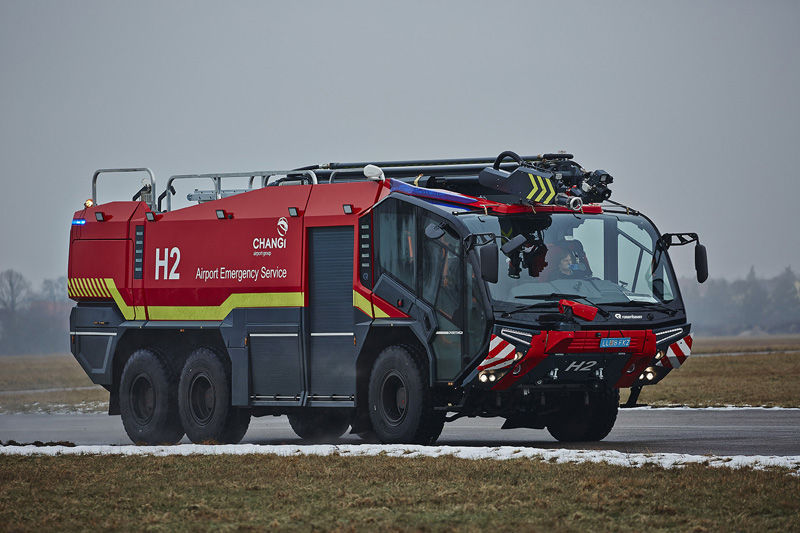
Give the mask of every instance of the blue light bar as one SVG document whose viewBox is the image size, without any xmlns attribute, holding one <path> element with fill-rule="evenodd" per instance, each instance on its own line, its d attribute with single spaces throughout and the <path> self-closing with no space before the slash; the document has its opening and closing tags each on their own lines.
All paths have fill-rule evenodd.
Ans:
<svg viewBox="0 0 800 533">
<path fill-rule="evenodd" d="M 72 221 L 72 225 L 84 225 L 86 224 L 86 220 L 84 219 L 73 219 Z"/>
</svg>

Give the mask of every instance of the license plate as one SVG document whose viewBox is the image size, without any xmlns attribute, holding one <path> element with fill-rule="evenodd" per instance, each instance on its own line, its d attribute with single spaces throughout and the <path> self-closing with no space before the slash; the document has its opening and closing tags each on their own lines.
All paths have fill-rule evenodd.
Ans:
<svg viewBox="0 0 800 533">
<path fill-rule="evenodd" d="M 604 338 L 600 340 L 599 348 L 625 348 L 630 347 L 630 343 L 631 339 L 629 336 L 624 338 Z"/>
</svg>

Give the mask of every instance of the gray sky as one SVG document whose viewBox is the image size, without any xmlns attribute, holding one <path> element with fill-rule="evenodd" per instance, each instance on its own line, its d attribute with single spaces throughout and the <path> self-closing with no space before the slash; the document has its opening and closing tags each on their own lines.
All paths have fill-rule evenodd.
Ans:
<svg viewBox="0 0 800 533">
<path fill-rule="evenodd" d="M 742 277 L 753 264 L 758 274 L 771 277 L 790 265 L 800 271 L 800 239 L 794 206 L 800 155 L 800 3 L 794 2 L 333 2 L 153 2 L 0 0 L 0 165 L 3 187 L 0 204 L 0 269 L 17 268 L 35 282 L 66 274 L 70 218 L 90 194 L 90 178 L 96 167 L 150 166 L 162 185 L 171 174 L 284 168 L 329 161 L 492 156 L 507 148 L 524 154 L 567 149 L 586 168 L 604 168 L 615 177 L 613 198 L 646 212 L 662 231 L 697 231 L 708 248 L 711 277 Z M 138 186 L 122 177 L 100 183 L 100 201 L 129 198 Z M 680 275 L 692 274 L 692 248 L 675 248 L 671 254 Z"/>
</svg>

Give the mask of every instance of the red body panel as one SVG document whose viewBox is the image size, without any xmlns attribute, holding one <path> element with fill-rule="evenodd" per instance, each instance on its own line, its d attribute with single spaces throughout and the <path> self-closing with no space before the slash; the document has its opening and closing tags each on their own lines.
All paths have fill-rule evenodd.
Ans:
<svg viewBox="0 0 800 533">
<path fill-rule="evenodd" d="M 143 311 L 135 319 L 168 320 L 220 320 L 235 306 L 303 306 L 306 302 L 306 227 L 356 225 L 358 215 L 373 205 L 382 189 L 381 183 L 370 182 L 269 187 L 157 215 L 154 222 L 146 221 L 147 206 L 141 202 L 112 202 L 77 212 L 74 217 L 87 219 L 83 226 L 73 226 L 69 268 L 69 278 L 112 278 L 126 306 Z M 133 233 L 136 225 L 144 226 L 143 280 L 133 279 Z M 88 289 L 73 299 L 109 299 L 108 295 Z M 105 222 L 96 221 L 94 211 L 103 211 Z M 352 214 L 344 213 L 344 204 L 352 206 Z M 290 216 L 289 207 L 296 208 L 299 216 Z M 357 255 L 358 240 L 354 239 L 354 262 Z M 219 219 L 216 210 L 224 210 L 225 218 Z"/>
<path fill-rule="evenodd" d="M 623 374 L 614 387 L 629 387 L 638 377 L 656 353 L 656 338 L 651 330 L 613 330 L 609 331 L 545 331 L 531 339 L 531 347 L 517 365 L 522 368 L 517 374 L 509 373 L 502 377 L 492 389 L 497 390 L 507 390 L 551 354 L 559 353 L 563 354 L 630 353 L 630 357 L 624 366 Z M 601 338 L 618 338 L 627 336 L 631 339 L 629 348 L 614 347 L 604 349 L 599 346 Z"/>
</svg>

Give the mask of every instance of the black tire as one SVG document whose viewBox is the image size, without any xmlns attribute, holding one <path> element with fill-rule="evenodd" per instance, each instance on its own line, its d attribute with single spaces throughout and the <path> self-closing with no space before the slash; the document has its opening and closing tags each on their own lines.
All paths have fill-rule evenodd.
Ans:
<svg viewBox="0 0 800 533">
<path fill-rule="evenodd" d="M 374 433 L 382 443 L 394 443 L 430 444 L 440 435 L 445 415 L 433 411 L 431 393 L 425 373 L 407 348 L 400 346 L 390 346 L 380 353 L 374 365 L 370 376 L 368 394 L 368 410 Z"/>
<path fill-rule="evenodd" d="M 122 373 L 119 392 L 120 412 L 124 428 L 129 437 L 134 443 L 150 445 L 163 444 L 174 444 L 180 441 L 184 433 L 179 415 L 176 380 L 166 364 L 152 350 L 140 349 L 133 353 L 126 363 Z"/>
<path fill-rule="evenodd" d="M 550 434 L 560 442 L 584 442 L 601 440 L 609 434 L 615 423 L 619 405 L 619 389 L 598 393 L 592 393 L 589 397 L 589 405 L 586 405 L 584 393 L 571 394 L 566 398 L 560 413 L 548 423 L 547 428 Z"/>
<path fill-rule="evenodd" d="M 231 385 L 230 374 L 227 367 L 216 353 L 206 348 L 198 348 L 191 353 L 182 369 L 178 390 L 178 399 L 180 418 L 189 439 L 194 443 L 207 443 L 234 444 L 240 442 L 249 427 L 250 410 L 231 406 Z"/>
<path fill-rule="evenodd" d="M 337 439 L 343 435 L 350 425 L 351 415 L 348 410 L 332 408 L 310 408 L 287 416 L 293 430 L 300 438 L 314 442 L 318 442 Z"/>
<path fill-rule="evenodd" d="M 598 397 L 590 424 L 589 430 L 586 435 L 588 441 L 599 441 L 605 438 L 613 428 L 618 414 L 619 404 L 620 398 L 619 389 L 614 389 L 611 391 L 607 391 L 603 393 Z"/>
</svg>

